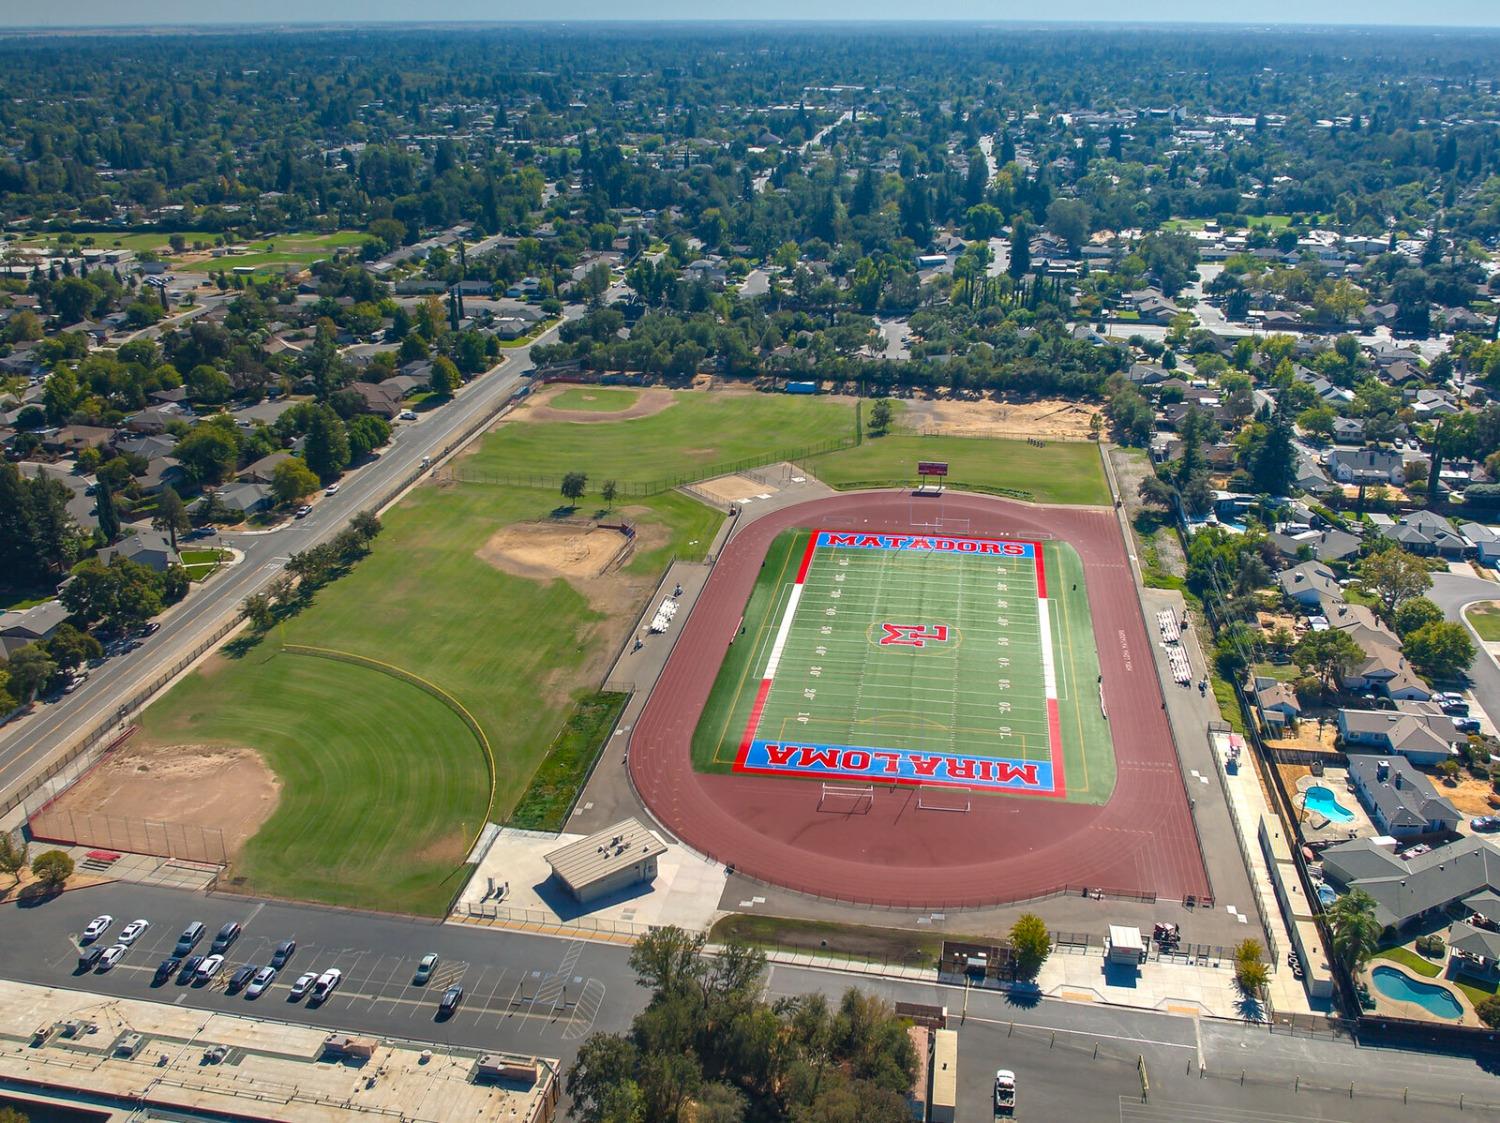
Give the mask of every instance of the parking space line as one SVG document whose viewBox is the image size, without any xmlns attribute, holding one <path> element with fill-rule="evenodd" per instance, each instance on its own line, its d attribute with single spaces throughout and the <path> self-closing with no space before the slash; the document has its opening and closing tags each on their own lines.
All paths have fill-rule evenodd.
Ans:
<svg viewBox="0 0 1500 1123">
<path fill-rule="evenodd" d="M 404 957 L 396 956 L 392 968 L 381 985 L 379 996 L 371 1001 L 370 1009 L 373 1010 L 377 1001 L 400 996 L 400 989 L 399 985 L 395 996 L 388 995 L 387 993 L 398 973 L 403 969 L 405 962 Z"/>
<path fill-rule="evenodd" d="M 495 997 L 508 972 L 507 968 L 501 968 L 494 985 L 489 994 L 476 1013 L 475 1024 L 479 1024 L 485 1014 L 492 1012 L 491 1008 Z"/>
</svg>

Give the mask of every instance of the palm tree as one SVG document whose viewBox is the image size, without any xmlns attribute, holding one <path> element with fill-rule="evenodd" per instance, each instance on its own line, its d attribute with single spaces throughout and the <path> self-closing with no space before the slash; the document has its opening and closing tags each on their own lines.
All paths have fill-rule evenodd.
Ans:
<svg viewBox="0 0 1500 1123">
<path fill-rule="evenodd" d="M 1361 967 L 1371 958 L 1379 943 L 1381 928 L 1375 916 L 1375 901 L 1363 890 L 1353 889 L 1339 897 L 1328 909 L 1326 914 L 1332 934 L 1334 954 L 1351 972 Z"/>
</svg>

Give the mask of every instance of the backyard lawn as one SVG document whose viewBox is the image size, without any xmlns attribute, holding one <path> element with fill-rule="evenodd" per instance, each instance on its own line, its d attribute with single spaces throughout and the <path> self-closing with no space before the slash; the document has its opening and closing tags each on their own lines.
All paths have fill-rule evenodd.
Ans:
<svg viewBox="0 0 1500 1123">
<path fill-rule="evenodd" d="M 920 460 L 948 461 L 951 485 L 954 489 L 983 490 L 1007 489 L 1027 493 L 1024 497 L 1040 503 L 1108 505 L 1110 497 L 1098 446 L 1092 442 L 1048 442 L 1039 448 L 1024 441 L 965 437 L 893 435 L 864 441 L 860 446 L 815 457 L 807 465 L 822 481 L 840 489 L 880 486 L 907 486 L 916 482 L 916 463 Z"/>
</svg>

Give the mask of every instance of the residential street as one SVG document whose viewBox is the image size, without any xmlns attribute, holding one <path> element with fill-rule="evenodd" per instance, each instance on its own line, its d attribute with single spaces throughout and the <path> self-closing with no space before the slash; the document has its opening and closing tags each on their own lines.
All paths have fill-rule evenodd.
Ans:
<svg viewBox="0 0 1500 1123">
<path fill-rule="evenodd" d="M 1469 577 L 1448 573 L 1434 573 L 1432 587 L 1426 595 L 1439 606 L 1450 621 L 1464 623 L 1461 610 L 1464 606 L 1478 601 L 1500 599 L 1500 584 L 1475 577 Z M 1492 721 L 1500 721 L 1500 668 L 1485 651 L 1482 641 L 1469 629 L 1478 650 L 1469 672 L 1475 697 Z"/>
</svg>

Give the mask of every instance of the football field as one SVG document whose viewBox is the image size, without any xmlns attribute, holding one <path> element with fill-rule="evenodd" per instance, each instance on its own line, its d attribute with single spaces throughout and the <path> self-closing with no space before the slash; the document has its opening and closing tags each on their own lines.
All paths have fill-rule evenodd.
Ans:
<svg viewBox="0 0 1500 1123">
<path fill-rule="evenodd" d="M 1103 803 L 1114 786 L 1114 758 L 1098 695 L 1098 664 L 1078 555 L 1063 543 L 941 534 L 873 534 L 822 529 L 784 533 L 774 543 L 699 725 L 693 752 L 699 767 L 743 773 L 822 779 L 841 797 L 876 784 L 908 784 Z"/>
</svg>

